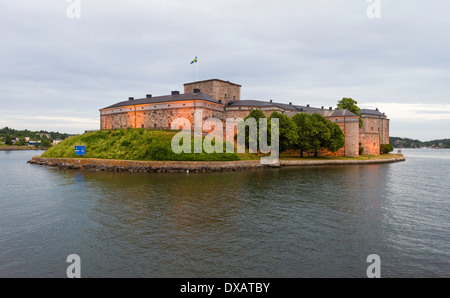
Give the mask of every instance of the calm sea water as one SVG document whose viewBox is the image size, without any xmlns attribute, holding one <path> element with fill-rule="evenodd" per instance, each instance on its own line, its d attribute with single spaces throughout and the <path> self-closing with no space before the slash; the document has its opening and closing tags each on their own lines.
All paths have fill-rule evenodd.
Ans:
<svg viewBox="0 0 450 298">
<path fill-rule="evenodd" d="M 116 173 L 65 170 L 25 164 L 36 152 L 0 152 L 0 277 L 66 277 L 68 254 L 78 254 L 81 258 L 81 277 L 366 277 L 367 256 L 375 253 L 381 257 L 381 277 L 450 277 L 450 150 L 412 149 L 402 151 L 407 158 L 406 162 L 382 165 L 314 167 L 247 171 L 242 172 L 194 174 Z"/>
</svg>

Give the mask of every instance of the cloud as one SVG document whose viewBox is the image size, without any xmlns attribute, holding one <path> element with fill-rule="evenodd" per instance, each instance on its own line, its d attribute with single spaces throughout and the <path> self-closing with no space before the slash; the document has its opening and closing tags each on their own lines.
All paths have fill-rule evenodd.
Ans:
<svg viewBox="0 0 450 298">
<path fill-rule="evenodd" d="M 397 103 L 379 102 L 374 103 L 365 103 L 364 107 L 373 109 L 382 107 L 379 111 L 384 112 L 392 119 L 398 120 L 427 121 L 431 121 L 450 120 L 449 113 L 450 115 L 450 104 L 419 104 Z"/>
<path fill-rule="evenodd" d="M 82 131 L 94 122 L 76 121 L 65 121 L 72 118 L 99 120 L 98 109 L 126 99 L 130 96 L 140 97 L 147 93 L 158 95 L 169 94 L 171 90 L 182 90 L 183 83 L 195 80 L 195 67 L 188 63 L 198 55 L 199 79 L 219 78 L 242 84 L 242 97 L 246 99 L 268 99 L 317 106 L 334 106 L 341 97 L 354 97 L 362 107 L 375 104 L 391 118 L 391 123 L 412 117 L 417 121 L 431 121 L 444 118 L 447 113 L 435 113 L 422 105 L 430 103 L 436 105 L 435 112 L 450 104 L 448 83 L 450 79 L 450 41 L 442 35 L 450 30 L 448 19 L 450 2 L 434 0 L 414 3 L 404 0 L 382 2 L 381 19 L 373 20 L 367 18 L 366 11 L 369 4 L 364 0 L 342 1 L 327 0 L 305 1 L 239 1 L 235 0 L 199 1 L 81 0 L 81 19 L 70 19 L 66 17 L 67 2 L 63 0 L 38 1 L 28 0 L 17 1 L 5 0 L 0 5 L 0 110 L 21 114 L 20 126 L 42 124 L 42 130 L 60 124 L 61 130 L 70 122 L 74 130 Z M 56 120 L 28 118 L 37 114 L 50 118 L 59 110 L 63 119 Z M 420 106 L 404 106 L 415 103 Z"/>
</svg>

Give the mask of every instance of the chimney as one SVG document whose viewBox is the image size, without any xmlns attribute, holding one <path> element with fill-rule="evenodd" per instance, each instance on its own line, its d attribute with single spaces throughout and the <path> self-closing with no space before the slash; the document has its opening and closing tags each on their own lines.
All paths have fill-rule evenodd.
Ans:
<svg viewBox="0 0 450 298">
<path fill-rule="evenodd" d="M 332 111 L 332 107 L 329 107 L 329 110 Z"/>
<path fill-rule="evenodd" d="M 170 94 L 174 95 L 178 95 L 181 93 L 178 91 L 172 91 L 172 93 Z"/>
<path fill-rule="evenodd" d="M 377 111 L 379 111 L 377 107 L 376 110 Z"/>
<path fill-rule="evenodd" d="M 270 103 L 272 103 L 273 102 L 271 98 Z"/>
<path fill-rule="evenodd" d="M 321 109 L 324 109 L 324 106 L 322 106 Z"/>
<path fill-rule="evenodd" d="M 289 102 L 289 105 L 292 105 L 292 102 Z"/>
<path fill-rule="evenodd" d="M 128 98 L 129 100 L 130 101 L 134 100 L 134 97 L 130 97 Z"/>
<path fill-rule="evenodd" d="M 309 103 L 308 105 L 307 103 L 307 107 L 310 107 Z"/>
<path fill-rule="evenodd" d="M 152 94 L 146 94 L 146 98 L 152 98 Z"/>
<path fill-rule="evenodd" d="M 195 89 L 194 88 L 193 93 L 200 93 L 200 89 Z"/>
</svg>

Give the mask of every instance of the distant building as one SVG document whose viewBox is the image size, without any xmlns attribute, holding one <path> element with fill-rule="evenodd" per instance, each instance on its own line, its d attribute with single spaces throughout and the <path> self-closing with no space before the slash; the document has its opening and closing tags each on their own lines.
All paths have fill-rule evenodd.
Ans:
<svg viewBox="0 0 450 298">
<path fill-rule="evenodd" d="M 336 155 L 354 157 L 359 155 L 359 146 L 364 148 L 363 154 L 380 154 L 380 144 L 389 144 L 389 120 L 384 113 L 377 110 L 363 109 L 360 112 L 363 124 L 361 129 L 359 125 L 359 116 L 347 110 L 335 110 L 331 107 L 327 108 L 316 108 L 309 105 L 303 106 L 275 102 L 271 100 L 267 101 L 255 100 L 241 100 L 241 85 L 217 79 L 212 79 L 184 84 L 184 95 L 177 91 L 172 91 L 171 95 L 153 97 L 150 93 L 145 98 L 135 99 L 131 96 L 128 101 L 123 101 L 107 107 L 100 109 L 100 129 L 138 128 L 161 129 L 169 129 L 173 120 L 177 118 L 185 118 L 189 120 L 194 128 L 194 111 L 202 110 L 203 121 L 212 117 L 220 119 L 223 123 L 224 131 L 226 131 L 226 118 L 244 118 L 254 109 L 260 109 L 267 117 L 274 111 L 291 116 L 298 113 L 317 113 L 338 124 L 344 133 L 346 146 L 338 151 Z"/>
<path fill-rule="evenodd" d="M 60 143 L 62 140 L 63 139 L 58 138 L 54 140 L 53 139 L 52 145 L 56 145 Z"/>
<path fill-rule="evenodd" d="M 46 133 L 41 133 L 39 134 L 41 138 L 44 136 L 48 139 L 51 139 L 51 135 Z"/>
</svg>

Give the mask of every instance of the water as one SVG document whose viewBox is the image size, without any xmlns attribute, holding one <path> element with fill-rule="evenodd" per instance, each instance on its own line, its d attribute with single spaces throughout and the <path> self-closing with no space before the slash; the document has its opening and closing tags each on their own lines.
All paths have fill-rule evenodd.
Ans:
<svg viewBox="0 0 450 298">
<path fill-rule="evenodd" d="M 66 259 L 70 253 L 81 256 L 81 277 L 366 277 L 367 256 L 375 253 L 381 257 L 381 277 L 450 277 L 450 150 L 413 149 L 404 151 L 407 162 L 380 165 L 312 167 L 198 174 L 112 173 L 65 170 L 25 164 L 36 152 L 0 152 L 0 277 L 66 277 Z"/>
</svg>

